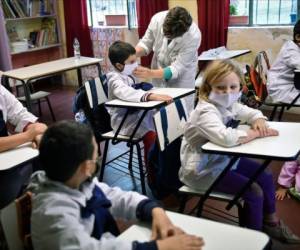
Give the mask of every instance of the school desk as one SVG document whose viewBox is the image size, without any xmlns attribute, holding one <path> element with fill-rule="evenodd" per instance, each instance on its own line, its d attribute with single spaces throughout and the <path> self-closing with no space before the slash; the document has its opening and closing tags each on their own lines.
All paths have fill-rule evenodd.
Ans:
<svg viewBox="0 0 300 250">
<path fill-rule="evenodd" d="M 97 66 L 100 75 L 101 70 L 100 63 L 103 59 L 85 57 L 81 56 L 79 60 L 74 57 L 64 58 L 44 63 L 34 65 L 26 67 L 15 69 L 8 71 L 2 73 L 3 77 L 4 75 L 8 81 L 9 78 L 21 81 L 24 88 L 24 92 L 26 100 L 26 106 L 29 111 L 32 111 L 30 95 L 30 89 L 29 87 L 31 82 L 39 78 L 45 77 L 57 74 L 76 69 L 77 70 L 77 74 L 79 86 L 82 86 L 82 81 L 81 68 L 84 67 L 93 65 Z"/>
<path fill-rule="evenodd" d="M 228 249 L 229 250 L 260 250 L 265 248 L 269 241 L 269 237 L 264 233 L 257 231 L 239 227 L 221 223 L 177 213 L 166 211 L 173 224 L 181 228 L 187 233 L 202 237 L 205 242 L 204 250 Z M 144 242 L 151 240 L 151 228 L 149 224 L 142 224 L 141 223 L 132 226 L 120 235 L 118 238 L 123 240 Z"/>
<path fill-rule="evenodd" d="M 263 159 L 264 161 L 261 166 L 253 175 L 241 190 L 238 190 L 234 197 L 225 208 L 229 210 L 244 193 L 246 190 L 267 167 L 272 160 L 283 161 L 291 161 L 296 159 L 300 152 L 300 123 L 282 122 L 268 122 L 270 127 L 279 131 L 279 135 L 270 137 L 258 138 L 245 144 L 243 144 L 233 147 L 223 147 L 210 142 L 208 142 L 202 146 L 202 151 L 211 154 L 216 154 L 227 155 L 232 157 L 227 166 L 208 189 L 202 198 L 202 202 L 198 205 L 203 206 L 204 201 L 208 198 L 209 194 L 240 157 L 245 157 L 259 159 Z M 242 129 L 249 130 L 249 126 L 242 125 Z"/>
<path fill-rule="evenodd" d="M 6 170 L 12 168 L 29 161 L 37 157 L 38 155 L 38 150 L 31 147 L 31 143 L 28 143 L 21 145 L 13 149 L 6 151 L 0 153 L 0 171 Z"/>
<path fill-rule="evenodd" d="M 143 112 L 136 124 L 131 135 L 130 134 L 129 145 L 130 143 L 134 137 L 141 123 L 148 111 L 153 109 L 157 109 L 164 105 L 166 105 L 166 102 L 161 101 L 135 102 L 130 102 L 117 99 L 113 100 L 112 100 L 105 103 L 105 106 L 110 107 L 126 108 L 127 110 L 116 132 L 115 131 L 114 139 L 112 139 L 112 143 L 115 144 L 117 140 L 116 139 L 129 113 L 133 112 L 134 111 L 142 110 Z M 171 96 L 174 100 L 179 99 L 192 94 L 195 92 L 195 89 L 185 88 L 154 88 L 148 91 L 149 92 L 159 94 L 163 94 Z"/>
</svg>

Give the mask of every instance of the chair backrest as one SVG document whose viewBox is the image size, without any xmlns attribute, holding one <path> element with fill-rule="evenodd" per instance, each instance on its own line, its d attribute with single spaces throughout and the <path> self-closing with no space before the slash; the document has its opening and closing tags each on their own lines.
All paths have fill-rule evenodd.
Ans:
<svg viewBox="0 0 300 250">
<path fill-rule="evenodd" d="M 177 100 L 165 107 L 162 107 L 159 112 L 156 113 L 153 118 L 157 134 L 157 138 L 159 145 L 161 151 L 164 151 L 167 146 L 183 134 L 183 126 L 187 119 L 186 113 L 186 109 L 184 100 Z"/>
<path fill-rule="evenodd" d="M 248 66 L 247 70 L 249 75 L 249 79 L 252 86 L 248 86 L 248 90 L 249 89 L 253 88 L 255 92 L 256 98 L 257 96 L 258 101 L 263 102 L 267 96 L 268 95 L 266 86 L 267 82 L 267 78 L 268 70 L 270 69 L 270 65 L 268 57 L 266 52 L 264 51 L 260 51 L 255 58 L 253 65 L 250 67 Z"/>
<path fill-rule="evenodd" d="M 87 96 L 90 108 L 93 108 L 101 104 L 105 103 L 108 99 L 104 89 L 104 84 L 99 77 L 96 78 L 85 82 L 84 86 L 85 86 Z"/>
<path fill-rule="evenodd" d="M 1 211 L 1 221 L 8 246 L 10 250 L 29 249 L 33 249 L 32 246 L 30 234 L 30 227 L 31 205 L 31 199 L 32 195 L 29 191 L 3 209 Z"/>
</svg>

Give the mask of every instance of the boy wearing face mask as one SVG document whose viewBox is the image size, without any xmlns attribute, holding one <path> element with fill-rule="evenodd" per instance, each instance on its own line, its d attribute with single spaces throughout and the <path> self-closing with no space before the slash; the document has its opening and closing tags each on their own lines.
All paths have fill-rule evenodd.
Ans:
<svg viewBox="0 0 300 250">
<path fill-rule="evenodd" d="M 108 84 L 108 100 L 118 99 L 131 102 L 163 101 L 170 103 L 172 100 L 172 96 L 149 93 L 139 87 L 138 79 L 134 77 L 132 73 L 138 66 L 137 62 L 136 51 L 134 47 L 128 43 L 120 41 L 116 41 L 109 47 L 109 58 L 112 65 L 114 66 L 115 70 L 107 74 Z M 137 137 L 143 137 L 145 158 L 151 145 L 154 143 L 156 135 L 152 118 L 153 112 L 149 111 L 144 118 L 136 134 Z M 134 126 L 143 112 L 141 110 L 128 115 L 119 134 L 125 135 L 129 135 L 132 133 Z M 111 117 L 111 125 L 114 131 L 117 130 L 127 110 L 123 108 L 107 108 L 108 111 Z"/>
<path fill-rule="evenodd" d="M 274 102 L 278 102 L 291 103 L 296 97 L 299 93 L 299 90 L 296 89 L 294 85 L 294 69 L 300 69 L 300 20 L 294 25 L 293 34 L 293 40 L 286 41 L 282 47 L 275 61 L 272 65 L 268 73 L 267 84 L 268 93 Z M 295 104 L 300 105 L 300 100 L 299 98 Z"/>
<path fill-rule="evenodd" d="M 203 81 L 199 93 L 199 101 L 195 109 L 191 113 L 190 117 L 184 128 L 184 135 L 181 147 L 181 167 L 179 171 L 180 180 L 188 186 L 197 189 L 204 190 L 208 188 L 219 175 L 229 162 L 231 157 L 225 155 L 207 154 L 202 152 L 201 147 L 209 141 L 224 147 L 233 147 L 233 146 L 246 143 L 259 137 L 274 136 L 278 135 L 277 131 L 268 127 L 266 123 L 266 117 L 258 110 L 250 108 L 238 102 L 239 97 L 243 80 L 243 75 L 238 66 L 228 59 L 224 61 L 214 61 L 207 69 L 204 74 Z M 275 189 L 271 172 L 264 171 L 257 179 L 255 183 L 244 193 L 242 197 L 244 201 L 242 216 L 246 227 L 257 230 L 263 230 L 271 236 L 288 243 L 300 243 L 300 239 L 289 231 L 282 221 L 277 218 L 275 211 Z M 229 194 L 236 194 L 236 191 L 241 189 L 252 175 L 261 166 L 257 162 L 242 157 L 222 179 L 215 190 L 221 192 Z M 249 130 L 238 128 L 239 123 L 248 124 L 251 126 Z"/>
<path fill-rule="evenodd" d="M 139 250 L 196 249 L 200 249 L 204 242 L 201 238 L 185 234 L 183 231 L 173 225 L 162 208 L 155 202 L 135 192 L 126 192 L 117 187 L 112 188 L 103 183 L 98 182 L 97 177 L 93 178 L 97 171 L 97 144 L 92 132 L 88 126 L 71 121 L 62 121 L 49 128 L 45 133 L 41 141 L 39 159 L 45 171 L 36 172 L 33 176 L 29 189 L 34 193 L 31 218 L 31 233 L 34 250 L 70 249 L 93 250 L 110 250 L 114 249 L 133 250 Z M 141 243 L 128 240 L 121 240 L 115 237 L 120 233 L 114 218 L 119 218 L 130 220 L 138 219 L 144 221 L 152 222 L 153 241 Z"/>
</svg>

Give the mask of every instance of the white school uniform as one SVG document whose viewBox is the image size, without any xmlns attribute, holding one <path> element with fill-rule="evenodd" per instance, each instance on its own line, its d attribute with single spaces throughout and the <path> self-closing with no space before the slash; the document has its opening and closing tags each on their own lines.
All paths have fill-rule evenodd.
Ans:
<svg viewBox="0 0 300 250">
<path fill-rule="evenodd" d="M 206 189 L 217 177 L 229 162 L 230 158 L 226 155 L 208 154 L 202 152 L 201 147 L 209 141 L 225 147 L 230 147 L 238 145 L 238 140 L 240 137 L 247 136 L 247 132 L 243 130 L 229 127 L 228 128 L 224 125 L 231 119 L 239 120 L 243 123 L 251 124 L 258 118 L 266 118 L 259 110 L 253 109 L 237 102 L 233 104 L 230 108 L 226 109 L 218 105 L 215 105 L 205 101 L 200 100 L 195 108 L 192 112 L 189 119 L 184 128 L 184 135 L 181 147 L 181 167 L 179 171 L 179 177 L 182 182 L 191 187 L 202 189 Z M 237 163 L 232 167 L 235 168 Z"/>
<path fill-rule="evenodd" d="M 118 99 L 131 102 L 141 102 L 143 97 L 146 93 L 146 91 L 139 89 L 135 89 L 131 86 L 136 83 L 136 79 L 132 76 L 128 76 L 116 71 L 114 71 L 107 74 L 108 86 L 108 100 Z M 129 136 L 132 132 L 143 111 L 137 111 L 128 115 L 121 129 L 120 134 Z M 154 111 L 150 110 L 147 113 L 139 127 L 139 128 L 136 134 L 137 137 L 141 137 L 145 135 L 149 130 L 155 131 L 154 124 L 152 119 Z M 127 110 L 126 108 L 110 108 L 106 107 L 111 117 L 111 125 L 114 131 L 117 130 Z"/>
<path fill-rule="evenodd" d="M 268 73 L 268 78 L 267 85 L 268 93 L 274 102 L 283 102 L 288 103 L 292 102 L 294 98 L 298 95 L 299 91 L 294 87 L 294 71 L 296 68 L 300 69 L 300 47 L 292 41 L 287 41 L 283 46 L 280 51 L 276 59 Z M 296 104 L 300 104 L 300 100 L 299 98 Z"/>
<path fill-rule="evenodd" d="M 102 234 L 101 239 L 97 240 L 91 236 L 94 226 L 95 215 L 92 215 L 87 218 L 83 218 L 81 214 L 81 207 L 86 207 L 87 202 L 92 196 L 95 185 L 98 185 L 112 205 L 109 209 L 114 218 L 120 218 L 128 220 L 135 220 L 137 207 L 141 201 L 148 198 L 135 192 L 126 192 L 117 187 L 112 188 L 105 184 L 99 182 L 95 177 L 92 182 L 83 184 L 80 190 L 70 188 L 62 183 L 50 180 L 42 170 L 32 175 L 32 179 L 28 189 L 36 194 L 33 197 L 31 220 L 31 233 L 34 249 L 39 250 L 70 249 L 93 250 L 98 250 L 102 249 L 109 250 L 122 249 L 127 250 L 132 249 L 132 241 L 121 240 L 117 238 L 109 232 Z"/>
<path fill-rule="evenodd" d="M 0 84 L 0 111 L 2 111 L 4 122 L 8 122 L 14 126 L 15 126 L 15 131 L 18 132 L 23 132 L 25 126 L 29 123 L 33 123 L 37 121 L 37 117 L 27 111 L 27 109 L 17 100 L 15 96 L 8 91 L 5 87 Z"/>
<path fill-rule="evenodd" d="M 141 39 L 137 45 L 145 50 L 146 54 L 149 54 L 152 50 L 154 53 L 151 65 L 151 69 L 156 69 L 170 67 L 172 74 L 172 78 L 166 82 L 164 79 L 153 79 L 154 86 L 159 87 L 189 88 L 195 88 L 195 77 L 197 69 L 198 57 L 198 50 L 201 40 L 201 34 L 198 26 L 194 23 L 190 26 L 189 30 L 180 37 L 173 39 L 168 45 L 168 40 L 163 33 L 163 24 L 168 11 L 164 11 L 158 13 L 153 16 L 146 32 L 142 39 Z M 193 96 L 189 96 L 187 102 L 188 110 L 192 110 L 194 106 Z"/>
</svg>

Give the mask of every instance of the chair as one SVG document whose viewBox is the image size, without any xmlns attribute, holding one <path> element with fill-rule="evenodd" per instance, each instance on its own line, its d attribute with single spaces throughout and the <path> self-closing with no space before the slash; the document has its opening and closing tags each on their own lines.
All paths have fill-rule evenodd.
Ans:
<svg viewBox="0 0 300 250">
<path fill-rule="evenodd" d="M 103 154 L 102 163 L 100 171 L 99 180 L 102 181 L 103 179 L 105 167 L 107 165 L 123 155 L 119 155 L 117 158 L 113 159 L 106 163 L 107 154 L 109 146 L 109 142 L 112 141 L 112 144 L 115 145 L 121 142 L 126 142 L 129 147 L 128 169 L 133 180 L 134 180 L 133 162 L 134 154 L 134 147 L 136 147 L 136 153 L 137 151 L 139 173 L 141 184 L 143 194 L 146 194 L 145 179 L 143 163 L 140 144 L 142 138 L 135 137 L 131 141 L 129 136 L 119 135 L 115 135 L 114 131 L 111 131 L 101 134 L 101 138 L 105 141 L 105 145 Z M 87 81 L 84 85 L 85 87 L 90 109 L 92 109 L 96 106 L 102 105 L 108 100 L 104 88 L 105 84 L 106 83 L 99 78 L 95 78 L 95 79 Z M 93 121 L 90 121 L 87 115 L 89 122 L 93 123 Z"/>
<path fill-rule="evenodd" d="M 49 108 L 50 113 L 53 121 L 55 122 L 56 120 L 51 104 L 49 98 L 50 92 L 42 91 L 33 92 L 33 86 L 31 81 L 29 84 L 29 88 L 31 92 L 30 95 L 30 99 L 32 103 L 37 103 L 38 105 L 39 112 L 39 116 L 42 116 L 41 102 L 44 101 L 46 101 Z M 9 82 L 4 85 L 9 86 L 11 87 L 9 88 L 16 87 L 16 89 L 17 99 L 21 102 L 26 105 L 26 97 L 24 96 L 19 96 L 19 88 L 23 88 L 23 84 L 19 81 L 17 81 L 13 84 L 10 82 Z M 9 81 L 8 79 L 3 78 L 3 81 Z"/>
<path fill-rule="evenodd" d="M 176 103 L 173 103 L 163 108 L 155 114 L 153 118 L 157 134 L 157 138 L 159 145 L 160 150 L 162 151 L 178 138 L 182 137 L 183 133 L 183 127 L 185 120 L 179 117 L 186 117 L 182 114 L 178 114 L 183 111 L 179 112 Z M 203 209 L 203 205 L 207 197 L 211 199 L 227 202 L 233 199 L 233 195 L 229 195 L 224 193 L 216 192 L 213 191 L 207 194 L 207 190 L 202 190 L 194 189 L 185 185 L 181 186 L 178 191 L 178 192 L 181 197 L 181 202 L 179 212 L 183 213 L 184 211 L 187 200 L 189 195 L 200 197 L 200 202 L 197 206 L 198 210 L 197 212 L 197 216 L 200 217 Z M 236 205 L 238 207 L 239 219 L 239 224 L 243 226 L 242 213 L 242 204 L 240 200 Z M 163 124 L 162 117 L 162 112 L 166 113 L 167 126 Z M 220 213 L 224 213 L 224 212 L 214 208 L 210 207 L 211 209 L 216 210 Z M 233 217 L 235 216 L 226 213 L 227 216 Z M 174 157 L 180 157 L 180 155 L 174 155 Z M 230 220 L 226 217 L 222 217 L 228 220 Z M 215 215 L 222 216 L 215 213 Z"/>
<path fill-rule="evenodd" d="M 31 202 L 32 193 L 28 192 L 18 198 L 8 206 L 1 210 L 1 221 L 3 228 L 4 233 L 8 246 L 10 250 L 25 250 L 23 249 L 29 250 L 33 249 L 31 240 L 30 231 Z"/>
<path fill-rule="evenodd" d="M 269 118 L 270 122 L 274 120 L 278 108 L 281 108 L 280 109 L 278 117 L 278 121 L 281 121 L 284 113 L 285 109 L 288 110 L 292 107 L 300 107 L 300 105 L 295 104 L 299 97 L 300 97 L 300 93 L 291 103 L 277 102 L 273 102 L 271 98 L 268 95 L 266 87 L 267 79 L 267 73 L 270 68 L 270 65 L 268 57 L 266 52 L 264 51 L 260 51 L 255 58 L 254 64 L 254 68 L 258 73 L 257 77 L 259 78 L 258 81 L 261 81 L 261 87 L 259 91 L 256 87 L 256 93 L 262 100 L 262 104 L 273 108 Z M 295 88 L 299 90 L 300 90 L 300 84 L 296 85 L 296 76 L 295 79 Z M 254 79 L 252 79 L 256 76 L 250 75 L 250 79 L 253 84 Z"/>
</svg>

